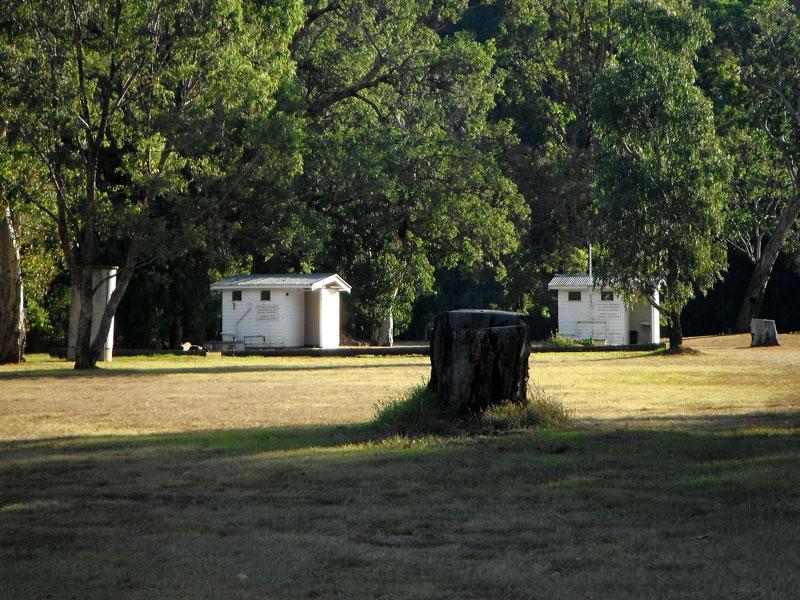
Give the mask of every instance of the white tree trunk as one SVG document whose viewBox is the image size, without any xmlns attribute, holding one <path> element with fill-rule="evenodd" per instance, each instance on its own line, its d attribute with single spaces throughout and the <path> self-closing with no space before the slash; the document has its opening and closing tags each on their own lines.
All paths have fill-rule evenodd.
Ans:
<svg viewBox="0 0 800 600">
<path fill-rule="evenodd" d="M 379 326 L 378 326 L 373 330 L 372 339 L 372 345 L 393 347 L 393 317 L 391 307 L 386 316 Z"/>
<path fill-rule="evenodd" d="M 0 364 L 7 363 L 17 363 L 22 361 L 25 337 L 23 290 L 18 236 L 14 230 L 10 208 L 6 206 L 0 214 Z"/>
</svg>

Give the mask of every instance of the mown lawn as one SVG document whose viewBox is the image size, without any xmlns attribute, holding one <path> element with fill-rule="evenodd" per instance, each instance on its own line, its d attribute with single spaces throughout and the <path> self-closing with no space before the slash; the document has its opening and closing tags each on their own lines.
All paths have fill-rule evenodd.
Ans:
<svg viewBox="0 0 800 600">
<path fill-rule="evenodd" d="M 427 374 L 427 358 L 121 360 L 93 375 L 74 374 L 62 363 L 34 362 L 0 371 L 0 597 L 5 598 L 307 598 L 362 597 L 419 598 L 598 597 L 797 598 L 800 573 L 800 336 L 787 338 L 780 349 L 748 350 L 735 338 L 691 340 L 702 355 L 674 357 L 603 353 L 533 355 L 533 377 L 577 412 L 577 426 L 566 431 L 538 431 L 465 438 L 384 439 L 366 425 L 375 403 L 395 395 Z"/>
</svg>

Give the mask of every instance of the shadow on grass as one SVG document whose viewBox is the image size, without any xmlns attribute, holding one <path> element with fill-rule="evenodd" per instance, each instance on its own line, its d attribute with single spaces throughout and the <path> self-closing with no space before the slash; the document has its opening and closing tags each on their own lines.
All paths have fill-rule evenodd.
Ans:
<svg viewBox="0 0 800 600">
<path fill-rule="evenodd" d="M 462 435 L 412 436 L 395 436 L 372 422 L 352 424 L 289 426 L 241 429 L 228 429 L 135 435 L 109 435 L 43 438 L 0 441 L 0 452 L 71 452 L 87 454 L 142 448 L 211 451 L 217 453 L 267 453 L 376 444 L 395 443 L 426 446 L 431 440 L 436 440 L 435 445 L 487 443 L 514 435 L 557 439 L 563 437 L 602 441 L 606 439 L 638 439 L 643 436 L 652 439 L 690 439 L 740 436 L 772 438 L 776 435 L 800 435 L 800 411 L 771 413 L 717 414 L 705 416 L 663 415 L 652 417 L 609 419 L 580 419 L 573 428 L 502 432 L 498 434 L 477 434 L 470 432 Z"/>
<path fill-rule="evenodd" d="M 470 437 L 384 438 L 367 425 L 276 428 L 137 436 L 116 436 L 7 442 L 0 445 L 0 585 L 10 597 L 194 597 L 470 597 L 493 598 L 527 597 L 533 588 L 540 596 L 579 597 L 741 597 L 741 589 L 768 589 L 773 597 L 791 597 L 800 583 L 795 549 L 800 530 L 800 437 L 797 430 L 735 431 L 577 428 Z M 763 560 L 753 561 L 753 548 Z"/>
<path fill-rule="evenodd" d="M 54 451 L 81 454 L 90 454 L 114 451 L 134 450 L 143 448 L 184 450 L 219 453 L 252 453 L 279 452 L 362 444 L 378 439 L 379 435 L 369 423 L 349 425 L 318 425 L 239 429 L 205 430 L 174 433 L 134 435 L 107 435 L 72 437 L 61 437 L 7 441 L 0 441 L 0 452 L 41 452 Z"/>
<path fill-rule="evenodd" d="M 350 363 L 344 363 L 340 365 L 298 365 L 294 366 L 272 365 L 233 365 L 162 368 L 149 368 L 145 365 L 141 368 L 100 368 L 88 370 L 76 370 L 70 367 L 47 369 L 24 369 L 4 371 L 0 372 L 0 380 L 32 378 L 98 377 L 131 376 L 148 376 L 178 374 L 219 374 L 242 373 L 322 371 L 329 370 L 403 368 L 419 368 L 423 363 L 354 364 Z"/>
<path fill-rule="evenodd" d="M 608 356 L 605 356 L 593 358 L 586 358 L 581 362 L 591 362 L 616 361 L 638 359 L 652 357 L 671 357 L 676 355 L 669 354 L 668 349 L 656 349 L 658 350 L 646 351 L 642 351 L 634 353 L 618 352 L 607 352 Z"/>
</svg>

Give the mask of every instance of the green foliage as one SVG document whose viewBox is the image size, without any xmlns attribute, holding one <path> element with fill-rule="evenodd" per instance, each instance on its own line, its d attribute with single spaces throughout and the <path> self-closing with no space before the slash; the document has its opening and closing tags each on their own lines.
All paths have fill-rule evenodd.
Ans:
<svg viewBox="0 0 800 600">
<path fill-rule="evenodd" d="M 661 289 L 660 310 L 668 317 L 678 344 L 680 339 L 680 313 L 685 305 L 697 292 L 705 291 L 719 278 L 724 267 L 725 247 L 721 240 L 728 165 L 715 133 L 711 104 L 696 86 L 693 62 L 698 48 L 709 40 L 710 31 L 706 19 L 689 9 L 672 9 L 655 3 L 634 1 L 627 4 L 614 14 L 620 28 L 618 51 L 613 62 L 598 81 L 593 95 L 592 110 L 600 134 L 593 162 L 598 221 L 593 235 L 598 245 L 598 275 L 619 286 L 646 293 Z"/>
<path fill-rule="evenodd" d="M 615 4 L 599 0 L 555 3 L 543 0 L 507 0 L 499 3 L 504 14 L 498 37 L 498 63 L 507 73 L 503 93 L 498 99 L 498 113 L 512 121 L 521 142 L 508 152 L 505 162 L 505 170 L 518 186 L 531 210 L 531 220 L 523 238 L 522 257 L 514 276 L 524 281 L 529 289 L 538 290 L 534 302 L 540 306 L 550 302 L 544 284 L 554 272 L 568 272 L 574 248 L 586 247 L 591 212 L 590 157 L 595 133 L 590 110 L 591 90 L 610 57 L 613 35 L 610 11 Z"/>
<path fill-rule="evenodd" d="M 574 338 L 568 337 L 558 332 L 556 332 L 547 340 L 547 344 L 556 347 L 564 347 L 571 348 L 580 346 L 580 343 L 576 340 Z"/>
<path fill-rule="evenodd" d="M 487 119 L 503 80 L 495 68 L 493 43 L 481 44 L 464 33 L 440 36 L 441 19 L 452 19 L 466 9 L 466 3 L 449 3 L 447 10 L 399 0 L 384 4 L 356 0 L 340 3 L 302 29 L 293 48 L 299 67 L 290 92 L 306 118 L 304 170 L 291 187 L 301 207 L 312 214 L 326 251 L 311 261 L 320 269 L 338 271 L 354 286 L 351 329 L 360 337 L 371 337 L 375 327 L 391 314 L 399 327 L 407 325 L 417 296 L 434 291 L 435 270 L 487 266 L 504 278 L 506 257 L 518 247 L 518 225 L 528 213 L 515 188 L 499 169 L 502 149 L 512 138 L 507 124 L 488 125 Z"/>
</svg>

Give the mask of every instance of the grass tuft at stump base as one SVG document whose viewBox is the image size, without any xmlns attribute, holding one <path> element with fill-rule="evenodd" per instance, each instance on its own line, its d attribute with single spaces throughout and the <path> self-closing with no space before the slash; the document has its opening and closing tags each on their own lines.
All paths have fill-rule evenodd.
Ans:
<svg viewBox="0 0 800 600">
<path fill-rule="evenodd" d="M 569 426 L 573 417 L 572 412 L 564 408 L 560 398 L 535 385 L 529 386 L 526 401 L 522 404 L 510 402 L 490 407 L 482 413 L 465 420 L 449 415 L 441 406 L 435 394 L 425 383 L 421 383 L 396 400 L 376 404 L 377 413 L 373 421 L 374 426 L 387 433 L 401 435 L 484 433 L 530 429 L 536 427 L 556 428 Z"/>
</svg>

